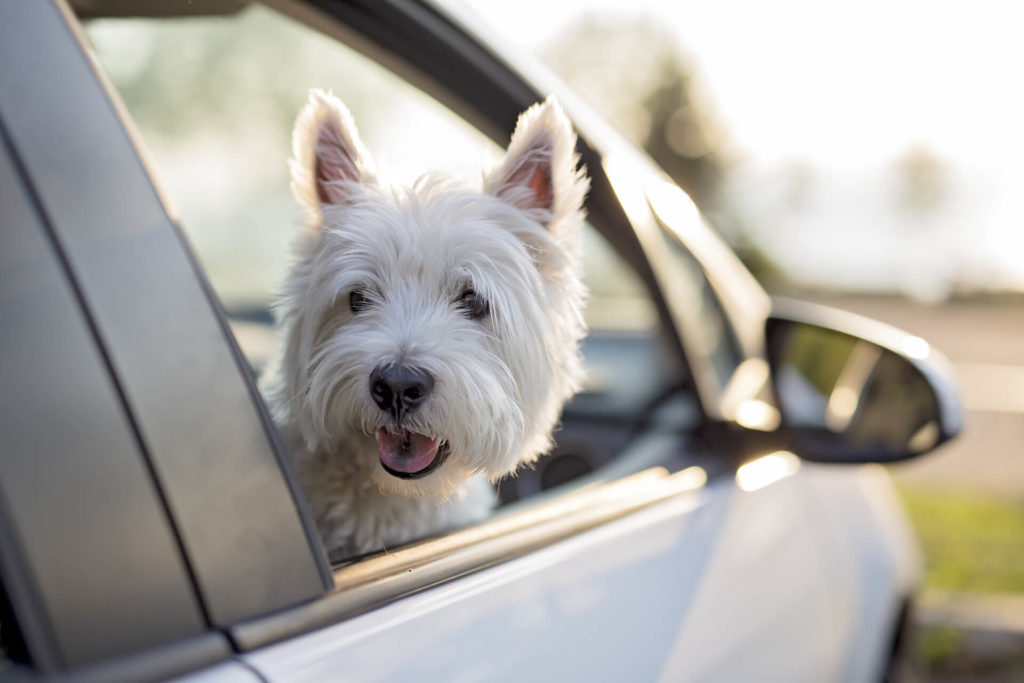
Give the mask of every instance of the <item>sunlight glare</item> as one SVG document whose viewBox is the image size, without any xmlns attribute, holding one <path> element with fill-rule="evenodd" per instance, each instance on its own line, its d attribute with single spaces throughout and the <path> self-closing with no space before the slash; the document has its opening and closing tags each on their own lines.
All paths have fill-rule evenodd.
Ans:
<svg viewBox="0 0 1024 683">
<path fill-rule="evenodd" d="M 795 474 L 800 469 L 800 462 L 796 455 L 788 451 L 777 451 L 745 464 L 738 469 L 735 476 L 737 485 L 742 491 L 751 492 L 763 488 Z"/>
<path fill-rule="evenodd" d="M 926 340 L 916 336 L 907 336 L 901 343 L 901 350 L 908 356 L 914 359 L 923 360 L 929 356 L 930 352 L 930 346 Z"/>
<path fill-rule="evenodd" d="M 779 412 L 776 408 L 764 401 L 756 399 L 742 401 L 736 408 L 735 418 L 738 424 L 749 429 L 755 429 L 765 431 L 777 428 L 781 419 Z"/>
</svg>

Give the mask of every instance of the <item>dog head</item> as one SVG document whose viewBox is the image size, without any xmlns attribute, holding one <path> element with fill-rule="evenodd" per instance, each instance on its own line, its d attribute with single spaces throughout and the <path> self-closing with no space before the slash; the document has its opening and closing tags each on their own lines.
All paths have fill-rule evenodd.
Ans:
<svg viewBox="0 0 1024 683">
<path fill-rule="evenodd" d="M 315 90 L 297 121 L 293 142 L 293 192 L 309 212 L 309 227 L 298 241 L 296 259 L 285 285 L 278 315 L 286 337 L 279 370 L 280 416 L 298 426 L 308 448 L 363 460 L 381 491 L 406 496 L 446 497 L 468 476 L 481 472 L 494 481 L 546 451 L 563 403 L 576 389 L 582 376 L 578 344 L 584 333 L 581 309 L 585 292 L 579 278 L 582 205 L 588 182 L 577 166 L 574 132 L 557 103 L 550 99 L 522 114 L 504 158 L 484 175 L 481 188 L 468 188 L 436 175 L 423 176 L 412 187 L 392 188 L 379 179 L 346 108 L 333 96 Z"/>
</svg>

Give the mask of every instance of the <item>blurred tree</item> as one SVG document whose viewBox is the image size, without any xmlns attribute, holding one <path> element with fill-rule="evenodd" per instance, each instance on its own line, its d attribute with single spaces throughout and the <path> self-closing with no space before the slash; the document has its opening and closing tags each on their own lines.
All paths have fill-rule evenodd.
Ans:
<svg viewBox="0 0 1024 683">
<path fill-rule="evenodd" d="M 634 16 L 603 15 L 586 17 L 545 51 L 547 59 L 566 81 L 603 113 L 629 138 L 644 149 L 694 200 L 706 214 L 717 209 L 717 188 L 726 166 L 716 126 L 706 106 L 696 92 L 690 69 L 672 35 L 649 20 Z"/>
<path fill-rule="evenodd" d="M 586 16 L 544 51 L 547 61 L 578 92 L 607 117 L 623 134 L 645 150 L 692 198 L 704 214 L 709 216 L 753 274 L 762 282 L 770 285 L 783 279 L 781 271 L 750 237 L 750 223 L 730 206 L 722 185 L 730 166 L 721 130 L 694 81 L 691 69 L 673 35 L 649 19 L 635 15 L 606 14 Z"/>
<path fill-rule="evenodd" d="M 642 102 L 648 116 L 649 128 L 642 142 L 644 149 L 675 181 L 687 191 L 702 210 L 709 212 L 719 208 L 718 188 L 726 165 L 706 111 L 694 98 L 692 82 L 678 59 L 666 54 L 658 67 L 658 83 Z"/>
<path fill-rule="evenodd" d="M 902 156 L 897 159 L 895 167 L 898 181 L 896 202 L 901 209 L 921 222 L 934 213 L 941 205 L 947 192 L 947 175 L 942 161 L 934 152 L 924 145 L 915 145 L 906 150 Z"/>
</svg>

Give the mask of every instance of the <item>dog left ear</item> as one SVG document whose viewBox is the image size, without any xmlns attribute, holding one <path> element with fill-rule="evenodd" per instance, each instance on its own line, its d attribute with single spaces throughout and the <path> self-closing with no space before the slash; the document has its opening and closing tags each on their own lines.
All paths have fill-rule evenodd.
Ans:
<svg viewBox="0 0 1024 683">
<path fill-rule="evenodd" d="M 370 159 L 359 138 L 350 113 L 338 98 L 321 90 L 312 90 L 306 105 L 299 115 L 293 133 L 292 188 L 297 200 L 316 212 L 326 205 L 342 204 L 358 192 L 360 185 L 375 182 Z"/>
<path fill-rule="evenodd" d="M 555 230 L 564 218 L 581 212 L 584 197 L 588 188 L 588 182 L 583 171 L 577 168 L 578 158 L 575 152 L 576 136 L 568 119 L 555 99 L 550 96 L 544 103 L 535 105 L 520 116 L 504 159 L 484 180 L 484 191 L 497 197 L 530 214 L 549 230 Z"/>
</svg>

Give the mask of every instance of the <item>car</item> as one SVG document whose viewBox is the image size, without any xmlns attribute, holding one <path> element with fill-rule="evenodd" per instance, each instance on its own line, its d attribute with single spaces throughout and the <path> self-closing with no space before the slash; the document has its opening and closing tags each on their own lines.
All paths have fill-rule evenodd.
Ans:
<svg viewBox="0 0 1024 683">
<path fill-rule="evenodd" d="M 943 356 L 919 338 L 846 312 L 767 296 L 682 190 L 553 76 L 501 42 L 458 7 L 429 0 L 273 0 L 257 11 L 241 0 L 124 2 L 108 0 L 14 0 L 0 4 L 0 434 L 0 680 L 483 680 L 878 681 L 897 673 L 921 562 L 883 463 L 921 456 L 958 434 L 963 423 L 958 391 Z M 485 523 L 363 557 L 326 557 L 256 383 L 273 339 L 265 300 L 249 308 L 228 296 L 185 213 L 179 222 L 124 103 L 94 46 L 93 16 L 220 15 L 219 32 L 251 13 L 306 30 L 304 41 L 345 44 L 498 144 L 506 143 L 519 112 L 554 92 L 579 130 L 579 155 L 591 174 L 587 269 L 592 295 L 585 389 L 566 407 L 552 454 L 499 486 L 500 506 Z M 206 201 L 223 194 L 201 164 L 186 159 L 183 167 Z M 153 97 L 181 94 L 165 82 L 142 82 Z M 254 229 L 266 216 L 250 210 L 241 222 Z M 203 61 L 183 75 L 197 79 L 213 66 Z M 245 236 L 233 236 L 227 251 L 245 251 Z M 222 54 L 240 48 L 218 33 Z"/>
</svg>

